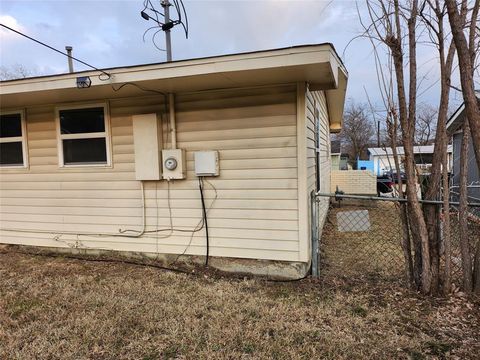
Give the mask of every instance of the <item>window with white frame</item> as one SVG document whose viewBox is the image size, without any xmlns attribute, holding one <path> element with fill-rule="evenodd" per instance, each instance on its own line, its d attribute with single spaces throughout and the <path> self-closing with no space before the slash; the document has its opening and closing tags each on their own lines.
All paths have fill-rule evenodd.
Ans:
<svg viewBox="0 0 480 360">
<path fill-rule="evenodd" d="M 59 144 L 59 158 L 61 166 L 107 166 L 110 164 L 109 127 L 107 108 L 105 104 L 90 104 L 81 106 L 57 108 L 57 132 Z"/>
<path fill-rule="evenodd" d="M 23 111 L 18 111 L 16 112 L 0 113 L 0 166 L 5 168 L 12 167 L 27 167 L 28 163 L 28 159 L 26 137 L 26 128 Z"/>
</svg>

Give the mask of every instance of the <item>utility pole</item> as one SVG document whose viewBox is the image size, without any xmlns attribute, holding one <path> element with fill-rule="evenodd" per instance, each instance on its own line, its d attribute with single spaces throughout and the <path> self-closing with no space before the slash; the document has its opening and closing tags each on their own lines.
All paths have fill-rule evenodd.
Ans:
<svg viewBox="0 0 480 360">
<path fill-rule="evenodd" d="M 166 42 L 166 48 L 167 62 L 173 61 L 172 60 L 171 39 L 171 33 L 170 28 L 166 28 L 164 32 L 165 32 Z M 171 5 L 169 1 L 170 0 L 162 0 L 161 4 L 164 9 L 164 13 L 165 25 L 169 24 L 170 23 L 170 19 L 169 8 Z"/>
<path fill-rule="evenodd" d="M 377 147 L 380 147 L 380 122 L 378 119 L 377 124 Z"/>
</svg>

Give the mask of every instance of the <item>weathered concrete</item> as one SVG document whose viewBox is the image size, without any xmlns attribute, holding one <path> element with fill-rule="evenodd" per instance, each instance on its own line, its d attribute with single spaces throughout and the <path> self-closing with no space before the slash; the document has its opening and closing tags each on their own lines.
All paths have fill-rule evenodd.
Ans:
<svg viewBox="0 0 480 360">
<path fill-rule="evenodd" d="M 178 268 L 188 270 L 205 265 L 205 256 L 197 256 L 183 255 L 179 257 L 177 254 L 161 254 L 134 252 L 129 252 L 93 249 L 44 247 L 12 245 L 1 245 L 7 250 L 10 248 L 19 250 L 26 253 L 31 252 L 45 254 L 67 254 L 85 256 L 86 261 L 90 257 L 113 260 L 136 260 L 140 264 L 153 264 L 172 269 Z M 304 277 L 310 272 L 310 264 L 301 262 L 291 262 L 220 257 L 210 257 L 208 267 L 227 273 L 251 275 L 265 277 L 270 279 L 287 280 L 299 279 Z"/>
</svg>

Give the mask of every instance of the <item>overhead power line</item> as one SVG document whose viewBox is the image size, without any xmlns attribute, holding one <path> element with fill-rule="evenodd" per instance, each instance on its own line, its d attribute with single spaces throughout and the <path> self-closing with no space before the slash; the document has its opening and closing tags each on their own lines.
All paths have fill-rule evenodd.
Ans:
<svg viewBox="0 0 480 360">
<path fill-rule="evenodd" d="M 74 60 L 82 64 L 102 73 L 103 74 L 107 76 L 108 77 L 102 79 L 101 75 L 99 75 L 99 79 L 103 81 L 110 79 L 111 75 L 103 70 L 100 69 L 81 60 L 72 56 L 45 43 L 41 41 L 27 35 L 4 24 L 0 23 L 0 27 L 1 26 L 26 38 L 54 51 Z"/>
</svg>

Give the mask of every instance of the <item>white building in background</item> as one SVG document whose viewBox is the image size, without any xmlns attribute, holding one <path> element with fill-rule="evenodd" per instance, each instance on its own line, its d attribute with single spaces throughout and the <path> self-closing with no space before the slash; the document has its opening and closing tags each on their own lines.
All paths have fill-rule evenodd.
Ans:
<svg viewBox="0 0 480 360">
<path fill-rule="evenodd" d="M 390 147 L 377 147 L 373 148 L 368 148 L 369 160 L 373 162 L 374 172 L 378 176 L 390 171 L 395 171 L 395 165 L 392 148 Z M 425 145 L 423 146 L 414 146 L 414 150 L 415 162 L 418 168 L 422 170 L 426 173 L 429 173 L 432 162 L 434 150 L 434 145 Z M 451 172 L 452 162 L 452 145 L 448 145 L 447 149 L 448 155 L 448 171 Z M 403 163 L 404 155 L 404 147 L 397 147 L 397 152 L 400 157 L 400 162 Z M 401 169 L 403 170 L 403 165 L 401 165 Z"/>
</svg>

